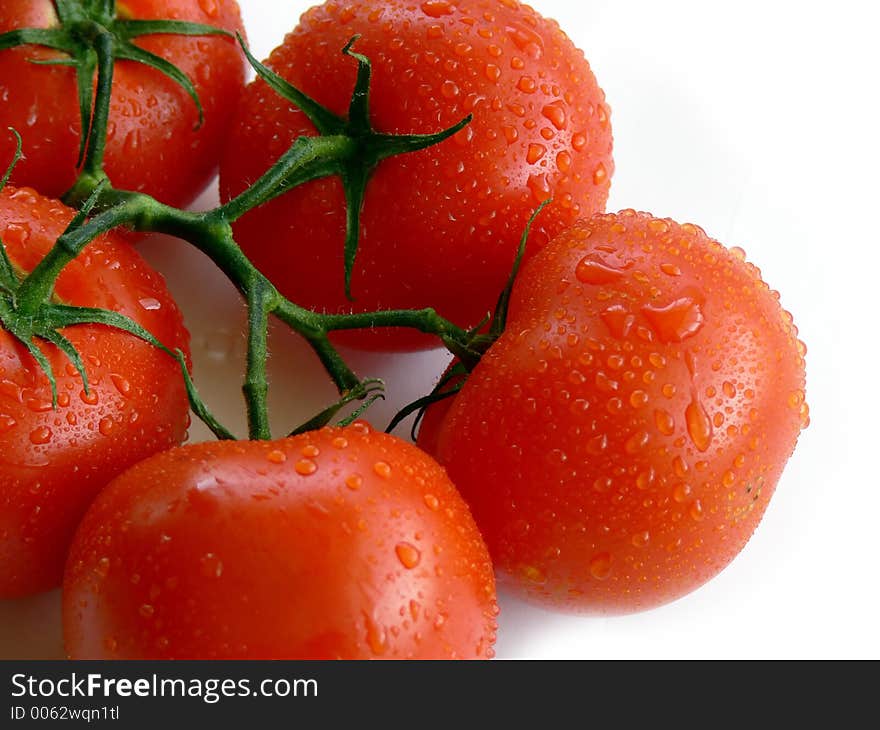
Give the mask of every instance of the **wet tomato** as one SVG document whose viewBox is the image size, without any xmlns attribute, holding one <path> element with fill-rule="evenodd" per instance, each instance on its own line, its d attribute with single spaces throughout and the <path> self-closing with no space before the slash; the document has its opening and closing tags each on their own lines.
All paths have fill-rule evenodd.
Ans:
<svg viewBox="0 0 880 730">
<path fill-rule="evenodd" d="M 149 193 L 167 204 L 184 205 L 195 199 L 216 174 L 222 142 L 229 128 L 235 104 L 244 83 L 245 62 L 234 38 L 214 36 L 189 37 L 165 34 L 137 38 L 136 44 L 176 65 L 194 84 L 204 111 L 204 124 L 198 128 L 198 109 L 183 88 L 155 69 L 130 61 L 116 62 L 105 160 L 107 173 L 116 187 Z M 0 128 L 13 127 L 22 134 L 25 156 L 12 175 L 14 184 L 31 186 L 48 196 L 59 197 L 75 182 L 80 136 L 80 121 L 75 69 L 35 62 L 57 61 L 65 58 L 61 52 L 36 46 L 23 46 L 0 52 Z M 116 3 L 121 18 L 141 20 L 171 19 L 207 24 L 233 32 L 242 30 L 239 6 L 234 0 L 126 0 Z M 22 28 L 52 28 L 59 23 L 53 0 L 0 0 L 0 33 Z M 0 161 L 10 158 L 14 147 L 5 134 L 0 137 Z"/>
<path fill-rule="evenodd" d="M 149 459 L 122 475 L 101 494 L 82 523 L 71 551 L 64 583 L 64 621 L 66 649 L 73 658 L 347 658 L 488 658 L 495 639 L 495 585 L 489 556 L 468 509 L 441 468 L 418 448 L 358 423 L 347 428 L 330 428 L 281 441 L 190 445 Z"/>
<path fill-rule="evenodd" d="M 341 182 L 334 177 L 307 184 L 246 215 L 236 226 L 236 235 L 246 252 L 286 295 L 313 309 L 339 311 L 432 307 L 461 326 L 478 324 L 493 307 L 509 275 L 524 226 L 539 203 L 553 196 L 554 202 L 539 216 L 530 242 L 535 250 L 576 219 L 604 209 L 612 173 L 610 112 L 588 62 L 558 25 L 518 2 L 429 0 L 422 2 L 360 0 L 343 4 L 330 2 L 310 10 L 269 59 L 268 66 L 338 114 L 346 114 L 356 75 L 356 63 L 340 51 L 354 35 L 361 35 L 355 48 L 373 63 L 371 102 L 373 128 L 384 133 L 433 133 L 452 126 L 473 113 L 473 123 L 452 138 L 430 149 L 382 161 L 368 185 L 361 226 L 362 238 L 352 281 L 353 303 L 345 297 L 343 248 L 347 214 Z M 300 135 L 315 134 L 308 118 L 258 80 L 245 91 L 221 167 L 221 196 L 232 198 L 266 171 Z M 344 334 L 347 343 L 376 348 L 402 349 L 435 346 L 437 341 L 405 329 Z"/>
<path fill-rule="evenodd" d="M 527 263 L 515 287 L 507 329 L 482 360 L 450 407 L 428 419 L 419 441 L 434 452 L 471 506 L 504 581 L 530 599 L 566 610 L 613 614 L 646 609 L 676 599 L 709 580 L 736 556 L 756 528 L 809 414 L 805 399 L 805 349 L 790 316 L 739 249 L 728 250 L 698 228 L 625 210 L 617 215 L 598 215 L 569 229 Z"/>
<path fill-rule="evenodd" d="M 99 325 L 81 325 L 61 330 L 83 358 L 91 390 L 86 394 L 81 377 L 65 355 L 52 345 L 39 345 L 51 364 L 58 386 L 58 408 L 53 409 L 49 380 L 22 344 L 0 326 L 0 598 L 17 597 L 49 589 L 60 583 L 66 552 L 78 522 L 95 495 L 115 476 L 147 456 L 182 442 L 188 423 L 188 401 L 179 367 L 174 359 L 128 334 Z M 97 239 L 60 274 L 55 291 L 56 298 L 69 305 L 111 309 L 134 319 L 170 348 L 188 350 L 189 337 L 179 312 L 163 281 L 125 241 L 108 234 Z M 29 272 L 44 256 L 72 219 L 73 211 L 28 189 L 6 189 L 0 193 L 0 237 L 16 270 Z"/>
</svg>

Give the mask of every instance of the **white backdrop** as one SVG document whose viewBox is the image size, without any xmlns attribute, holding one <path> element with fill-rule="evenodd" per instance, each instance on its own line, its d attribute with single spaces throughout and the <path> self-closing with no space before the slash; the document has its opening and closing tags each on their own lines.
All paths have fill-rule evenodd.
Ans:
<svg viewBox="0 0 880 730">
<path fill-rule="evenodd" d="M 878 566 L 880 538 L 880 464 L 876 434 L 880 417 L 878 295 L 880 280 L 880 183 L 880 112 L 875 12 L 871 3 L 839 0 L 836 4 L 755 0 L 719 4 L 695 0 L 534 0 L 537 10 L 555 18 L 587 55 L 612 107 L 616 165 L 609 210 L 632 207 L 699 224 L 728 246 L 742 246 L 792 312 L 808 347 L 808 398 L 813 416 L 757 533 L 740 557 L 709 585 L 667 607 L 636 616 L 609 619 L 557 616 L 503 596 L 498 655 L 503 658 L 681 658 L 880 657 Z M 195 254 L 183 254 L 170 240 L 145 243 L 146 254 L 166 273 L 193 330 L 197 378 L 223 420 L 244 425 L 239 401 L 228 397 L 242 355 L 241 309 L 228 285 Z M 280 430 L 331 399 L 332 389 L 321 386 L 321 371 L 294 339 L 279 335 L 274 344 L 275 417 Z M 0 606 L 0 657 L 59 655 L 56 594 Z M 392 398 L 375 415 L 380 423 L 400 405 L 423 393 L 446 362 L 443 354 L 429 353 L 393 360 L 375 355 L 354 358 L 364 373 L 388 378 Z M 255 55 L 265 57 L 310 3 L 297 0 L 240 0 Z M 207 298 L 192 286 L 197 276 L 212 293 Z"/>
</svg>

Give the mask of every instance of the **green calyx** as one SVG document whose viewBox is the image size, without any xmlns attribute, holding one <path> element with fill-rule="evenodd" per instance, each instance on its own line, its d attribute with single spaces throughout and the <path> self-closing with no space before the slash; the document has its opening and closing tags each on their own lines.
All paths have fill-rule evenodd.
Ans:
<svg viewBox="0 0 880 730">
<path fill-rule="evenodd" d="M 53 346 L 64 354 L 80 376 L 86 396 L 90 394 L 89 380 L 82 358 L 71 341 L 62 332 L 65 328 L 82 325 L 102 325 L 127 333 L 166 353 L 177 361 L 181 367 L 191 407 L 196 414 L 208 424 L 219 438 L 235 438 L 217 423 L 201 400 L 191 379 L 185 355 L 179 350 L 172 351 L 137 322 L 117 312 L 95 308 L 69 306 L 52 298 L 52 289 L 41 288 L 42 296 L 30 296 L 31 286 L 35 279 L 32 275 L 19 275 L 8 254 L 5 244 L 0 239 L 0 326 L 19 342 L 32 357 L 50 384 L 53 409 L 58 407 L 58 391 L 56 378 L 48 358 L 39 346 L 40 342 Z M 100 185 L 60 237 L 60 241 L 80 231 L 102 190 Z M 0 192 L 5 187 L 22 153 L 22 140 L 17 131 L 10 129 L 16 141 L 16 150 L 12 160 L 0 182 Z"/>
<path fill-rule="evenodd" d="M 203 110 L 194 84 L 182 71 L 164 59 L 141 48 L 134 41 L 143 36 L 161 34 L 192 36 L 219 35 L 232 36 L 228 32 L 208 25 L 174 20 L 137 20 L 118 17 L 115 0 L 55 0 L 58 23 L 51 28 L 24 28 L 0 34 L 0 51 L 21 46 L 34 45 L 52 49 L 62 54 L 56 59 L 32 61 L 37 64 L 73 67 L 76 72 L 81 127 L 82 131 L 78 165 L 84 165 L 86 171 L 100 177 L 106 137 L 107 109 L 94 108 L 95 74 L 99 91 L 104 88 L 109 92 L 116 60 L 127 60 L 148 66 L 163 74 L 184 89 L 193 101 L 199 113 L 199 127 L 203 122 Z"/>
<path fill-rule="evenodd" d="M 470 123 L 473 116 L 469 115 L 454 126 L 434 134 L 420 135 L 396 135 L 379 133 L 373 129 L 370 119 L 370 90 L 372 67 L 367 57 L 352 50 L 359 36 L 354 36 L 341 51 L 357 62 L 357 78 L 346 118 L 337 115 L 298 89 L 252 56 L 243 40 L 239 39 L 250 62 L 259 76 L 280 96 L 295 105 L 307 116 L 321 136 L 346 138 L 350 143 L 350 154 L 344 159 L 335 161 L 315 176 L 338 175 L 342 181 L 345 192 L 347 211 L 345 247 L 345 294 L 352 301 L 352 278 L 360 237 L 360 222 L 367 184 L 379 163 L 391 157 L 432 147 L 453 136 Z"/>
</svg>

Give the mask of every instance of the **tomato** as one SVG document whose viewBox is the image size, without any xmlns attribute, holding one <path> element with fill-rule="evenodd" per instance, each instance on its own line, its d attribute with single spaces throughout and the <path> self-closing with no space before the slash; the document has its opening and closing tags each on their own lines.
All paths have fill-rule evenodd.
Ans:
<svg viewBox="0 0 880 730">
<path fill-rule="evenodd" d="M 373 128 L 384 133 L 433 133 L 451 127 L 472 112 L 472 124 L 436 147 L 382 161 L 368 185 L 361 224 L 362 240 L 353 273 L 351 303 L 344 294 L 345 203 L 342 186 L 337 177 L 311 182 L 244 216 L 234 230 L 244 250 L 281 291 L 299 303 L 318 310 L 339 311 L 433 307 L 460 326 L 477 325 L 493 307 L 507 279 L 526 223 L 540 202 L 552 196 L 554 201 L 537 220 L 530 243 L 535 250 L 577 218 L 604 209 L 613 170 L 609 108 L 586 59 L 556 24 L 521 3 L 484 0 L 414 2 L 364 0 L 342 4 L 330 2 L 310 10 L 268 61 L 268 66 L 339 115 L 347 113 L 356 73 L 356 63 L 340 51 L 355 34 L 361 34 L 354 49 L 370 58 L 374 67 L 371 100 Z M 228 201 L 267 170 L 299 136 L 314 134 L 314 128 L 304 115 L 258 80 L 245 91 L 221 166 L 221 197 Z M 434 346 L 437 341 L 412 331 L 345 333 L 343 342 L 378 349 L 408 349 Z"/>
<path fill-rule="evenodd" d="M 486 658 L 492 656 L 497 612 L 494 579 L 488 553 L 468 509 L 441 468 L 418 448 L 359 423 L 347 428 L 331 428 L 276 442 L 228 442 L 192 445 L 151 458 L 122 475 L 101 494 L 83 521 L 71 551 L 64 583 L 64 626 L 67 651 L 73 658 Z"/>
<path fill-rule="evenodd" d="M 244 84 L 244 59 L 233 38 L 213 36 L 193 37 L 155 35 L 138 38 L 137 45 L 174 63 L 194 84 L 204 110 L 204 124 L 198 129 L 198 109 L 184 89 L 153 68 L 126 60 L 116 63 L 105 161 L 107 174 L 116 187 L 146 192 L 167 203 L 179 206 L 192 202 L 216 174 L 221 145 L 230 124 L 234 104 Z M 12 179 L 15 184 L 31 186 L 52 197 L 59 197 L 75 182 L 80 136 L 79 110 L 74 68 L 35 64 L 30 61 L 63 58 L 61 52 L 34 46 L 24 46 L 0 52 L 0 128 L 13 127 L 23 136 L 25 157 L 17 167 Z M 234 0 L 127 0 L 117 3 L 120 17 L 135 19 L 176 19 L 208 24 L 231 31 L 242 30 L 239 6 Z M 0 0 L 0 33 L 23 27 L 53 27 L 58 21 L 53 0 Z M 10 159 L 14 147 L 6 134 L 0 136 L 0 160 Z"/>
<path fill-rule="evenodd" d="M 727 250 L 697 227 L 626 210 L 618 215 L 598 215 L 569 229 L 527 263 L 515 287 L 506 331 L 480 362 L 442 420 L 430 421 L 420 443 L 430 444 L 471 507 L 504 582 L 529 599 L 565 610 L 609 614 L 647 609 L 678 598 L 709 580 L 736 556 L 756 528 L 809 413 L 805 400 L 805 349 L 788 314 L 740 249 Z"/>
<path fill-rule="evenodd" d="M 63 354 L 52 345 L 39 345 L 51 364 L 58 386 L 58 409 L 53 411 L 50 383 L 21 343 L 0 326 L 0 598 L 23 596 L 52 588 L 60 583 L 67 549 L 79 520 L 98 491 L 130 465 L 183 441 L 188 423 L 188 402 L 179 366 L 174 359 L 130 335 L 98 325 L 80 325 L 62 330 L 83 358 L 90 387 L 87 395 L 80 375 Z M 116 310 L 138 322 L 169 347 L 187 350 L 189 339 L 180 315 L 162 280 L 129 245 L 114 235 L 98 237 L 58 278 L 55 294 L 63 303 Z M 0 236 L 14 265 L 22 271 L 31 271 L 70 222 L 74 212 L 28 189 L 0 191 Z"/>
</svg>

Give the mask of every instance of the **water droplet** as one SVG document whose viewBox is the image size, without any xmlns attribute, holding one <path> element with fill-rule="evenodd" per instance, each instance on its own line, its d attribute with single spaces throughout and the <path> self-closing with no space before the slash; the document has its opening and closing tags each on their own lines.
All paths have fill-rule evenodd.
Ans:
<svg viewBox="0 0 880 730">
<path fill-rule="evenodd" d="M 610 577 L 612 569 L 612 557 L 609 553 L 605 552 L 597 555 L 590 560 L 590 572 L 593 577 L 598 580 L 605 580 Z"/>
<path fill-rule="evenodd" d="M 151 311 L 156 311 L 161 309 L 162 305 L 160 301 L 154 298 L 148 297 L 139 300 L 139 303 L 144 310 Z"/>
<path fill-rule="evenodd" d="M 115 423 L 111 417 L 105 417 L 100 420 L 99 426 L 99 431 L 103 436 L 107 437 L 111 436 L 113 432 L 115 427 Z"/>
<path fill-rule="evenodd" d="M 597 285 L 608 284 L 617 281 L 624 273 L 618 269 L 613 268 L 606 263 L 598 260 L 593 256 L 585 258 L 579 262 L 575 273 L 578 280 L 584 284 Z"/>
<path fill-rule="evenodd" d="M 665 263 L 660 266 L 661 271 L 665 274 L 672 277 L 678 277 L 682 275 L 681 269 L 677 266 L 673 264 L 669 263 Z"/>
<path fill-rule="evenodd" d="M 12 429 L 17 425 L 17 421 L 13 417 L 4 414 L 0 414 L 0 434 L 8 432 Z"/>
<path fill-rule="evenodd" d="M 387 479 L 391 476 L 392 472 L 392 467 L 388 463 L 379 461 L 381 462 L 376 462 L 373 466 L 373 470 L 376 475 L 383 479 Z"/>
<path fill-rule="evenodd" d="M 613 483 L 613 478 L 605 476 L 596 479 L 593 484 L 593 489 L 597 492 L 602 493 L 606 493 L 611 490 Z"/>
<path fill-rule="evenodd" d="M 42 426 L 33 430 L 29 435 L 30 442 L 35 445 L 44 445 L 49 443 L 52 439 L 53 433 L 48 427 Z"/>
<path fill-rule="evenodd" d="M 691 505 L 689 509 L 689 514 L 691 518 L 695 521 L 700 521 L 704 518 L 704 513 L 702 505 L 700 500 L 695 500 Z"/>
<path fill-rule="evenodd" d="M 383 655 L 387 649 L 387 635 L 385 629 L 377 624 L 371 617 L 365 616 L 366 632 L 366 640 L 368 645 L 374 654 L 379 655 Z"/>
<path fill-rule="evenodd" d="M 624 339 L 628 337 L 636 321 L 636 317 L 624 305 L 614 305 L 601 314 L 602 319 L 612 336 L 618 339 Z"/>
<path fill-rule="evenodd" d="M 542 115 L 550 121 L 556 129 L 561 131 L 565 129 L 567 124 L 567 120 L 565 106 L 562 101 L 557 101 L 542 108 Z"/>
<path fill-rule="evenodd" d="M 644 548 L 648 546 L 650 542 L 651 537 L 649 531 L 644 531 L 633 534 L 631 538 L 631 544 L 635 547 L 640 548 Z"/>
<path fill-rule="evenodd" d="M 486 78 L 492 82 L 496 82 L 500 78 L 501 74 L 501 69 L 495 64 L 490 64 L 485 65 L 484 71 Z"/>
<path fill-rule="evenodd" d="M 200 8 L 204 11 L 207 16 L 211 18 L 216 18 L 219 12 L 218 8 L 218 4 L 217 0 L 199 0 L 199 4 Z"/>
<path fill-rule="evenodd" d="M 279 450 L 271 450 L 267 455 L 267 460 L 271 463 L 278 465 L 285 463 L 287 459 L 287 457 L 285 453 Z"/>
<path fill-rule="evenodd" d="M 129 381 L 121 375 L 113 374 L 111 376 L 111 380 L 116 389 L 122 396 L 127 397 L 131 394 L 132 387 Z"/>
<path fill-rule="evenodd" d="M 437 18 L 453 13 L 453 6 L 446 0 L 427 0 L 420 5 L 422 12 L 423 12 L 430 17 Z"/>
<path fill-rule="evenodd" d="M 85 404 L 94 406 L 98 404 L 99 398 L 97 391 L 93 390 L 87 393 L 83 390 L 80 394 L 80 398 Z"/>
<path fill-rule="evenodd" d="M 636 480 L 636 485 L 639 490 L 646 490 L 654 483 L 656 473 L 652 466 L 651 468 L 639 474 Z"/>
<path fill-rule="evenodd" d="M 153 618 L 155 613 L 155 609 L 152 605 L 148 604 L 142 604 L 139 609 L 139 613 L 141 617 L 148 620 Z"/>
<path fill-rule="evenodd" d="M 200 562 L 201 566 L 201 571 L 204 576 L 208 578 L 219 578 L 222 576 L 224 568 L 223 564 L 217 556 L 213 553 L 207 553 L 202 558 Z"/>
<path fill-rule="evenodd" d="M 301 449 L 301 454 L 304 458 L 313 459 L 317 458 L 321 453 L 319 448 L 311 444 L 307 445 Z"/>
<path fill-rule="evenodd" d="M 673 434 L 675 430 L 675 422 L 673 416 L 668 412 L 659 408 L 654 414 L 656 427 L 661 434 L 668 436 Z"/>
<path fill-rule="evenodd" d="M 674 487 L 673 492 L 673 499 L 678 503 L 683 503 L 687 501 L 691 494 L 691 487 L 683 482 Z"/>
<path fill-rule="evenodd" d="M 653 329 L 661 340 L 666 343 L 676 343 L 681 342 L 697 334 L 704 324 L 704 317 L 700 306 L 692 297 L 683 297 L 664 307 L 646 306 L 642 311 Z"/>
<path fill-rule="evenodd" d="M 317 472 L 318 466 L 315 462 L 309 459 L 301 459 L 296 464 L 294 468 L 299 475 L 306 476 L 310 476 Z"/>
<path fill-rule="evenodd" d="M 540 144 L 533 143 L 529 145 L 526 159 L 529 164 L 534 164 L 540 161 L 545 155 L 547 150 L 545 146 Z"/>
<path fill-rule="evenodd" d="M 398 558 L 402 565 L 407 569 L 414 569 L 420 563 L 421 557 L 420 551 L 414 546 L 406 542 L 402 542 L 396 545 L 395 551 Z"/>
<path fill-rule="evenodd" d="M 517 23 L 510 23 L 506 28 L 506 32 L 519 50 L 535 60 L 539 60 L 543 56 L 544 41 L 541 35 L 530 29 Z"/>
<path fill-rule="evenodd" d="M 95 571 L 100 578 L 106 578 L 109 572 L 110 568 L 110 559 L 107 557 L 103 557 L 98 560 Z"/>
<path fill-rule="evenodd" d="M 594 184 L 598 186 L 603 184 L 607 181 L 608 177 L 607 167 L 601 162 L 594 172 L 593 176 L 593 180 Z"/>
<path fill-rule="evenodd" d="M 530 582 L 538 584 L 542 584 L 546 582 L 546 575 L 537 567 L 529 565 L 523 565 L 520 569 L 520 573 L 524 579 Z"/>
<path fill-rule="evenodd" d="M 450 80 L 446 80 L 441 86 L 441 94 L 448 99 L 452 99 L 458 96 L 460 92 L 458 85 L 454 82 Z"/>
<path fill-rule="evenodd" d="M 713 435 L 713 425 L 704 407 L 695 393 L 691 402 L 688 406 L 685 413 L 687 429 L 692 441 L 699 451 L 704 452 L 710 447 Z"/>
<path fill-rule="evenodd" d="M 436 511 L 440 508 L 440 503 L 437 497 L 431 494 L 426 494 L 424 497 L 424 501 L 427 507 L 432 511 Z"/>
</svg>

